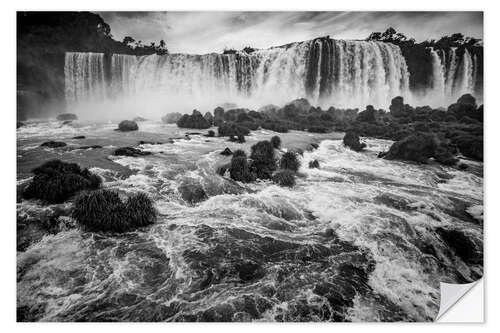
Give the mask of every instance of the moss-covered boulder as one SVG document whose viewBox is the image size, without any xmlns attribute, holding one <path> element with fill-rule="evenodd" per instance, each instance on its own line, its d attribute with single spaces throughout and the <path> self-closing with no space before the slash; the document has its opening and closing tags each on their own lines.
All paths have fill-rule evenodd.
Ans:
<svg viewBox="0 0 500 333">
<path fill-rule="evenodd" d="M 34 177 L 22 193 L 22 197 L 26 199 L 39 199 L 45 202 L 53 204 L 58 203 L 62 203 L 81 190 L 90 190 L 97 189 L 100 185 L 102 181 L 100 177 L 92 173 L 87 169 L 82 169 L 77 163 L 68 163 L 57 160 L 51 160 L 34 169 L 33 168 Z"/>
</svg>

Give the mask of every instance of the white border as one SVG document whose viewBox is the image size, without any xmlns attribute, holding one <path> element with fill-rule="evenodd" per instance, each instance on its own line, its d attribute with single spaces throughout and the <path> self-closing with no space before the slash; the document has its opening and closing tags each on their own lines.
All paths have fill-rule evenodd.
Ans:
<svg viewBox="0 0 500 333">
<path fill-rule="evenodd" d="M 315 333 L 337 330 L 381 332 L 392 331 L 400 333 L 413 331 L 450 329 L 454 332 L 468 332 L 498 327 L 500 305 L 496 299 L 500 296 L 498 264 L 500 229 L 500 218 L 495 199 L 500 197 L 500 169 L 498 153 L 500 119 L 499 70 L 500 41 L 497 37 L 500 30 L 499 2 L 451 0 L 423 0 L 407 2 L 396 0 L 363 1 L 359 0 L 340 1 L 290 0 L 281 2 L 265 0 L 251 0 L 243 2 L 224 0 L 185 0 L 176 2 L 144 0 L 126 3 L 122 0 L 88 0 L 77 2 L 45 0 L 24 0 L 12 1 L 4 0 L 1 5 L 2 47 L 0 69 L 2 83 L 0 104 L 2 129 L 1 133 L 2 160 L 0 173 L 2 186 L 0 200 L 2 207 L 0 252 L 2 269 L 1 280 L 1 304 L 0 313 L 3 332 L 15 331 L 60 332 L 116 331 L 136 333 L 140 330 L 155 331 L 187 331 L 242 332 L 283 330 L 288 333 L 314 329 Z M 485 167 L 485 266 L 487 290 L 486 325 L 428 324 L 315 324 L 311 323 L 295 324 L 124 324 L 50 324 L 15 324 L 16 281 L 15 238 L 15 183 L 16 175 L 15 154 L 16 136 L 14 124 L 16 112 L 16 39 L 15 28 L 16 10 L 91 10 L 331 10 L 335 11 L 346 10 L 477 10 L 484 11 L 485 69 L 485 151 L 486 160 Z M 469 304 L 473 307 L 479 304 Z"/>
</svg>

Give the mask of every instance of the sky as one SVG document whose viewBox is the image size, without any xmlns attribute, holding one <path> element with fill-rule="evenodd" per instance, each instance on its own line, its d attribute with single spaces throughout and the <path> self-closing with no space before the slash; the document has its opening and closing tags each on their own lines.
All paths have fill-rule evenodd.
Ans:
<svg viewBox="0 0 500 333">
<path fill-rule="evenodd" d="M 124 36 L 130 36 L 147 44 L 163 39 L 166 43 L 170 53 L 184 53 L 201 54 L 221 51 L 226 48 L 241 49 L 246 46 L 258 48 L 266 48 L 328 35 L 336 39 L 365 39 L 371 32 L 382 31 L 391 26 L 408 37 L 412 37 L 419 41 L 439 38 L 443 36 L 458 32 L 470 37 L 483 38 L 483 12 L 237 12 L 195 11 L 193 12 L 98 12 L 109 25 L 115 39 L 122 40 Z"/>
</svg>

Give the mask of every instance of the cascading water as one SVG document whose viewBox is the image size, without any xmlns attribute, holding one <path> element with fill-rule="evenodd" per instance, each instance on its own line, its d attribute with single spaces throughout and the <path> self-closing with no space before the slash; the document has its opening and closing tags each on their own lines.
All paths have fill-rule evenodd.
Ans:
<svg viewBox="0 0 500 333">
<path fill-rule="evenodd" d="M 440 97 L 445 95 L 446 90 L 445 85 L 446 81 L 445 80 L 445 70 L 440 56 L 436 50 L 432 49 L 431 50 L 432 61 L 433 69 L 433 74 L 432 89 L 433 93 Z"/>
<path fill-rule="evenodd" d="M 248 53 L 191 55 L 182 54 L 137 56 L 113 54 L 109 65 L 104 65 L 103 55 L 92 53 L 67 53 L 65 70 L 67 103 L 71 104 L 100 101 L 104 96 L 108 98 L 117 97 L 150 103 L 154 100 L 162 110 L 169 107 L 197 108 L 212 107 L 225 102 L 234 102 L 245 106 L 257 108 L 265 104 L 283 104 L 295 98 L 306 97 L 314 104 L 323 106 L 362 107 L 371 104 L 380 107 L 386 107 L 395 95 L 409 96 L 409 76 L 405 60 L 399 48 L 392 44 L 378 42 L 333 40 L 328 38 L 323 38 Z M 104 66 L 111 66 L 109 82 L 104 84 Z M 96 87 L 102 87 L 101 91 L 97 91 Z"/>
<path fill-rule="evenodd" d="M 450 48 L 447 53 L 442 50 L 439 52 L 431 48 L 430 49 L 433 70 L 431 95 L 435 99 L 445 101 L 445 105 L 449 104 L 457 100 L 461 95 L 468 93 L 475 95 L 475 88 L 477 79 L 478 65 L 477 55 L 472 56 L 468 50 L 464 49 L 462 57 L 457 56 L 457 48 Z"/>
<path fill-rule="evenodd" d="M 106 87 L 104 71 L 104 53 L 85 53 L 67 52 L 65 58 L 65 65 L 64 69 L 65 75 L 65 94 L 67 103 L 72 103 L 84 100 L 102 100 L 106 95 Z"/>
</svg>

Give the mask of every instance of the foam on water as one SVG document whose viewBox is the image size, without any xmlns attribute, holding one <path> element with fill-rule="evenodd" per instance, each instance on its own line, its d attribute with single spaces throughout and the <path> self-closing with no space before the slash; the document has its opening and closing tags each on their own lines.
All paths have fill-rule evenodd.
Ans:
<svg viewBox="0 0 500 333">
<path fill-rule="evenodd" d="M 190 140 L 174 140 L 173 144 L 141 145 L 141 150 L 152 151 L 153 155 L 137 157 L 108 156 L 110 160 L 133 170 L 133 175 L 122 177 L 114 171 L 96 167 L 90 170 L 104 178 L 104 187 L 127 193 L 142 191 L 153 197 L 159 215 L 157 223 L 149 228 L 122 235 L 100 235 L 76 229 L 48 236 L 18 255 L 18 307 L 29 307 L 28 313 L 36 320 L 359 320 L 433 320 L 439 308 L 439 281 L 460 282 L 474 280 L 482 271 L 482 267 L 465 262 L 454 254 L 434 230 L 438 227 L 450 227 L 462 230 L 478 241 L 482 242 L 482 227 L 457 213 L 458 203 L 464 203 L 463 213 L 478 219 L 482 212 L 482 178 L 466 172 L 436 165 L 422 165 L 377 159 L 377 153 L 388 148 L 391 141 L 367 140 L 367 152 L 359 153 L 346 149 L 340 140 L 323 140 L 317 149 L 303 154 L 296 186 L 291 189 L 277 186 L 266 180 L 246 185 L 218 176 L 215 171 L 217 165 L 230 160 L 218 153 L 227 146 L 233 150 L 242 146 L 222 139 L 192 135 Z M 209 198 L 194 204 L 185 202 L 177 187 L 187 181 L 201 186 Z M 251 143 L 272 134 L 257 130 L 246 140 Z M 18 208 L 19 213 L 30 211 L 29 205 L 37 207 L 38 203 L 23 201 Z M 334 285 L 340 296 L 332 297 L 324 283 Z M 319 161 L 321 169 L 310 169 L 306 166 L 313 158 Z M 155 131 L 161 128 L 151 124 L 147 131 Z"/>
</svg>

